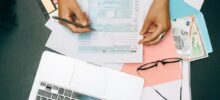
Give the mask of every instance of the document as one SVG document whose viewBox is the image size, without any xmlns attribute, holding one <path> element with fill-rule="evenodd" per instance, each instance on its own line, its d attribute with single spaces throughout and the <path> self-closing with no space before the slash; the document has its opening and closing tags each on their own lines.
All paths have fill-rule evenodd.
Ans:
<svg viewBox="0 0 220 100">
<path fill-rule="evenodd" d="M 90 15 L 91 25 L 96 31 L 86 34 L 79 35 L 79 39 L 78 52 L 81 53 L 91 53 L 95 54 L 96 53 L 115 54 L 121 53 L 125 54 L 134 53 L 138 52 L 138 44 L 137 44 L 140 38 L 138 34 L 138 15 L 138 4 L 138 0 L 137 1 L 131 0 L 110 0 L 112 1 L 104 0 L 85 0 L 89 3 L 84 2 L 83 0 L 83 4 L 88 4 L 88 8 L 90 8 L 87 13 Z M 86 5 L 82 7 L 86 8 Z"/>
<path fill-rule="evenodd" d="M 111 1 L 105 0 L 79 0 L 80 6 L 87 12 L 90 17 L 91 23 L 91 27 L 97 30 L 83 34 L 75 34 L 71 32 L 65 27 L 61 25 L 51 18 L 46 25 L 52 30 L 52 34 L 47 42 L 46 46 L 56 51 L 68 56 L 91 62 L 106 63 L 138 63 L 142 62 L 143 52 L 143 45 L 139 45 L 138 42 L 142 37 L 138 34 L 143 24 L 144 17 L 143 16 L 143 12 L 140 11 L 141 5 L 140 0 L 115 0 Z M 54 13 L 50 14 L 50 16 L 57 16 L 56 10 Z"/>
</svg>

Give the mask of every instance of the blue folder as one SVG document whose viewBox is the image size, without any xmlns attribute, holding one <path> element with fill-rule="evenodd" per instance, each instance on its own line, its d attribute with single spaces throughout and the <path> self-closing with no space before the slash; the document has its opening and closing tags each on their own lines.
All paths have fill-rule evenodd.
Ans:
<svg viewBox="0 0 220 100">
<path fill-rule="evenodd" d="M 173 19 L 189 16 L 193 16 L 191 15 L 195 16 L 198 26 L 198 27 L 200 31 L 205 45 L 205 50 L 206 48 L 207 53 L 209 53 L 213 52 L 213 50 L 209 36 L 208 30 L 207 28 L 203 14 L 198 10 L 196 9 L 184 2 L 184 0 L 170 0 L 170 9 L 171 19 Z"/>
</svg>

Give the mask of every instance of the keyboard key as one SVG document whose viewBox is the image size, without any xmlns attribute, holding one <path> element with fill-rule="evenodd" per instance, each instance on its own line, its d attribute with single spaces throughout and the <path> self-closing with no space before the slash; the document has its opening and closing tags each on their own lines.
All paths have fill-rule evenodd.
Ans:
<svg viewBox="0 0 220 100">
<path fill-rule="evenodd" d="M 48 84 L 47 83 L 46 89 L 47 91 L 51 91 L 52 87 L 52 85 Z"/>
<path fill-rule="evenodd" d="M 40 100 L 40 96 L 38 96 L 37 95 L 36 100 Z"/>
<path fill-rule="evenodd" d="M 57 94 L 52 94 L 52 99 L 55 99 L 56 100 L 58 96 Z"/>
<path fill-rule="evenodd" d="M 91 100 L 101 100 L 93 97 L 91 97 L 87 95 L 82 94 L 75 92 L 72 94 L 72 98 L 77 100 L 79 100 L 77 99 L 82 100 L 80 99 L 85 100 L 83 99 L 88 100 L 86 99 Z"/>
<path fill-rule="evenodd" d="M 72 91 L 69 90 L 65 90 L 64 95 L 68 97 L 71 97 Z"/>
<path fill-rule="evenodd" d="M 64 89 L 63 88 L 59 88 L 58 94 L 59 94 L 63 95 L 64 91 Z"/>
<path fill-rule="evenodd" d="M 42 82 L 39 84 L 42 86 L 46 86 L 46 83 Z"/>
<path fill-rule="evenodd" d="M 41 97 L 41 100 L 47 100 L 47 98 L 43 97 Z"/>
<path fill-rule="evenodd" d="M 50 98 L 51 97 L 51 93 L 40 89 L 38 91 L 38 95 Z"/>
<path fill-rule="evenodd" d="M 74 92 L 73 91 L 72 98 L 78 98 L 78 93 Z"/>
<path fill-rule="evenodd" d="M 75 92 L 72 94 L 72 98 L 78 99 L 81 98 L 85 98 L 89 97 L 89 96 Z"/>
<path fill-rule="evenodd" d="M 69 100 L 71 99 L 67 97 L 66 96 L 64 100 Z"/>
<path fill-rule="evenodd" d="M 64 98 L 64 96 L 59 95 L 58 98 L 58 100 L 63 100 Z"/>
<path fill-rule="evenodd" d="M 57 86 L 53 86 L 54 91 L 55 90 L 58 90 L 58 87 Z"/>
<path fill-rule="evenodd" d="M 47 100 L 51 100 L 53 99 L 49 99 Z"/>
</svg>

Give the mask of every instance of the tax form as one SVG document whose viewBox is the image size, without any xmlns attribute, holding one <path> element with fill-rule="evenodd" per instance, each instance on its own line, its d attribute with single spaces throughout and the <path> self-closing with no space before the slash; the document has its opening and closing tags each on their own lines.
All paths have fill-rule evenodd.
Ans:
<svg viewBox="0 0 220 100">
<path fill-rule="evenodd" d="M 79 35 L 79 44 L 78 49 L 79 53 L 95 53 L 102 54 L 100 53 L 111 54 L 116 54 L 121 53 L 125 54 L 134 53 L 138 52 L 138 44 L 137 44 L 140 37 L 138 34 L 138 18 L 137 16 L 138 12 L 137 5 L 138 1 L 132 0 L 78 0 L 81 5 L 86 12 L 87 12 L 90 17 L 91 23 L 91 27 L 92 27 L 97 30 L 96 31 L 86 34 Z"/>
<path fill-rule="evenodd" d="M 91 23 L 91 27 L 97 30 L 83 34 L 75 34 L 71 32 L 66 28 L 56 22 L 48 22 L 48 27 L 52 28 L 52 33 L 46 45 L 48 47 L 67 56 L 72 57 L 91 62 L 106 63 L 138 63 L 142 62 L 143 52 L 143 45 L 139 45 L 138 42 L 142 37 L 138 34 L 143 23 L 139 23 L 144 21 L 141 11 L 140 13 L 140 0 L 77 0 L 80 6 L 89 16 Z M 57 16 L 56 12 L 50 15 Z M 54 19 L 50 19 L 50 21 Z"/>
</svg>

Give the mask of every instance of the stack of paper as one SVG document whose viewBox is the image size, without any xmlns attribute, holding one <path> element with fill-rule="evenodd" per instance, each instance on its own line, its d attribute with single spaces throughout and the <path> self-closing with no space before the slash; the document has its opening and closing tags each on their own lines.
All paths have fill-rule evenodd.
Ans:
<svg viewBox="0 0 220 100">
<path fill-rule="evenodd" d="M 52 30 L 52 32 L 46 44 L 47 47 L 52 49 L 65 55 L 87 61 L 131 74 L 138 75 L 136 69 L 142 64 L 167 58 L 174 57 L 180 57 L 184 59 L 184 62 L 180 63 L 172 64 L 168 66 L 160 66 L 148 72 L 144 73 L 142 77 L 146 80 L 142 100 L 164 100 L 154 90 L 153 88 L 157 89 L 164 96 L 169 100 L 180 100 L 180 88 L 182 85 L 182 100 L 191 100 L 190 77 L 190 61 L 193 61 L 208 57 L 208 54 L 212 52 L 212 48 L 204 18 L 200 10 L 204 1 L 205 0 L 170 0 L 170 8 L 172 28 L 166 35 L 165 39 L 155 46 L 146 46 L 138 45 L 137 42 L 141 37 L 138 35 L 144 19 L 153 0 L 113 0 L 114 4 L 119 4 L 116 6 L 111 6 L 111 10 L 105 9 L 100 10 L 98 7 L 93 7 L 98 3 L 106 3 L 101 0 L 78 0 L 80 5 L 86 12 L 88 8 L 94 8 L 94 12 L 90 12 L 91 20 L 96 23 L 93 27 L 97 29 L 97 32 L 93 32 L 88 34 L 74 34 L 65 27 L 61 25 L 54 19 L 50 18 L 46 24 L 47 27 Z M 57 16 L 57 9 L 49 14 L 49 16 Z M 106 16 L 97 16 L 92 14 L 99 13 L 106 14 Z M 121 13 L 118 17 L 116 13 Z"/>
</svg>

